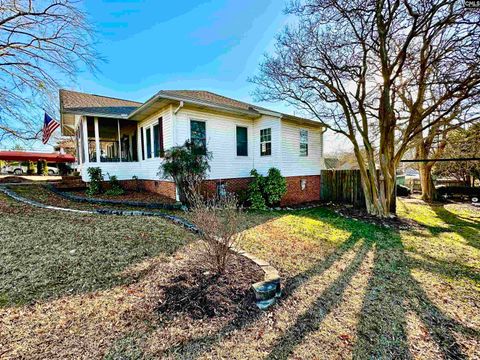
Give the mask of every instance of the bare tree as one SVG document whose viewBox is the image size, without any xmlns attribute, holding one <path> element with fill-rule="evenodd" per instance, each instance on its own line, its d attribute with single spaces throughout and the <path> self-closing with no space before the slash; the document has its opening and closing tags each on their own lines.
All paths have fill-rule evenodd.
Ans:
<svg viewBox="0 0 480 360">
<path fill-rule="evenodd" d="M 58 92 L 62 79 L 72 79 L 85 66 L 93 70 L 95 60 L 99 58 L 92 49 L 93 40 L 92 32 L 85 15 L 79 7 L 79 2 L 74 0 L 0 0 L 0 140 L 7 136 L 28 140 L 37 138 L 40 126 L 37 115 L 44 109 L 55 114 Z"/>
<path fill-rule="evenodd" d="M 449 135 L 463 126 L 468 126 L 468 124 L 474 121 L 478 121 L 478 115 L 473 113 L 466 107 L 453 112 L 418 135 L 418 137 L 415 141 L 415 159 L 421 160 L 418 164 L 422 195 L 422 199 L 426 201 L 431 201 L 436 199 L 436 192 L 432 176 L 432 170 L 440 158 L 444 156 L 449 140 Z M 467 136 L 462 141 L 468 142 Z M 457 157 L 462 157 L 460 152 Z M 428 162 L 423 160 L 428 159 Z"/>
<path fill-rule="evenodd" d="M 258 75 L 252 79 L 258 86 L 256 94 L 259 100 L 273 101 L 280 100 L 289 102 L 333 131 L 347 137 L 352 143 L 362 177 L 368 212 L 380 216 L 387 216 L 393 212 L 396 169 L 405 152 L 414 145 L 419 135 L 447 117 L 480 93 L 480 27 L 479 14 L 465 8 L 462 1 L 446 0 L 306 0 L 292 2 L 286 12 L 296 16 L 296 22 L 278 36 L 274 55 L 267 55 Z"/>
<path fill-rule="evenodd" d="M 229 258 L 232 253 L 232 248 L 243 236 L 240 229 L 242 216 L 242 209 L 238 207 L 237 199 L 234 195 L 229 193 L 225 196 L 206 199 L 202 196 L 196 184 L 192 184 L 188 191 L 190 207 L 189 212 L 192 222 L 198 227 L 205 246 L 205 254 L 207 258 L 207 263 L 211 265 L 217 273 L 223 273 L 228 262 Z"/>
</svg>

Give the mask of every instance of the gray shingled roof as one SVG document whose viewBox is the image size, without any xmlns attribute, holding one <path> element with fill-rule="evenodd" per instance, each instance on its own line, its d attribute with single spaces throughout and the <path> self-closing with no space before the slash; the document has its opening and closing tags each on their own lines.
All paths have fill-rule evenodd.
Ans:
<svg viewBox="0 0 480 360">
<path fill-rule="evenodd" d="M 133 101 L 109 97 L 83 93 L 67 90 L 60 90 L 60 107 L 62 112 L 68 113 L 91 114 L 95 114 L 109 116 L 127 117 L 130 113 L 139 107 L 142 103 Z"/>
<path fill-rule="evenodd" d="M 75 113 L 89 115 L 89 114 L 111 116 L 116 116 L 126 118 L 135 110 L 140 107 L 142 103 L 133 101 L 90 94 L 67 90 L 60 90 L 60 107 L 62 113 Z M 264 111 L 278 112 L 255 105 L 233 99 L 207 91 L 201 90 L 160 90 L 152 99 L 156 96 L 161 96 L 163 95 L 178 98 L 182 100 L 200 101 L 204 103 L 245 111 L 249 111 L 254 113 Z M 291 118 L 295 118 L 308 121 L 311 123 L 317 123 L 314 121 L 300 118 L 286 114 L 282 114 Z"/>
</svg>

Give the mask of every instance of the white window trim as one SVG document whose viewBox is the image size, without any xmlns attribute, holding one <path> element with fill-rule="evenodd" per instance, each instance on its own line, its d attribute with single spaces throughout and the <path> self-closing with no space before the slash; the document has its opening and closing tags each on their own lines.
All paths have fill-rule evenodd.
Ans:
<svg viewBox="0 0 480 360">
<path fill-rule="evenodd" d="M 272 127 L 268 127 L 260 129 L 259 135 L 260 147 L 260 152 L 259 156 L 262 158 L 267 157 L 271 157 L 273 153 L 273 140 L 272 131 Z M 261 148 L 262 141 L 262 137 L 261 134 L 262 130 L 268 130 L 266 129 L 270 129 L 270 136 L 271 150 L 269 155 L 262 155 Z"/>
<path fill-rule="evenodd" d="M 236 122 L 235 127 L 235 147 L 234 149 L 235 153 L 235 157 L 241 159 L 250 159 L 251 155 L 250 146 L 250 126 L 243 124 L 237 124 Z M 237 154 L 237 128 L 239 127 L 246 128 L 247 130 L 247 153 L 246 157 L 245 155 L 242 156 Z"/>
<path fill-rule="evenodd" d="M 310 130 L 302 128 L 300 129 L 299 130 L 299 149 L 298 147 L 300 157 L 308 157 L 309 155 L 309 140 L 310 136 L 309 131 Z M 301 145 L 306 143 L 302 142 L 302 138 L 301 133 L 303 131 L 305 131 L 307 135 L 307 143 L 306 141 L 307 149 L 307 154 L 305 155 L 304 156 L 301 152 Z"/>
</svg>

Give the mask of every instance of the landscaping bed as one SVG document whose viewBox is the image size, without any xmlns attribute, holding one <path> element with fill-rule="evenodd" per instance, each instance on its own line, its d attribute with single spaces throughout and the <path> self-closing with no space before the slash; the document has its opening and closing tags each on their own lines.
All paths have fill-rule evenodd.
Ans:
<svg viewBox="0 0 480 360">
<path fill-rule="evenodd" d="M 151 204 L 174 204 L 177 202 L 175 200 L 160 194 L 149 192 L 143 191 L 139 191 L 125 190 L 124 194 L 120 195 L 97 194 L 94 196 L 88 196 L 85 191 L 79 190 L 74 190 L 72 191 L 64 191 L 68 194 L 84 198 L 94 198 L 104 200 L 113 200 L 121 202 L 137 202 Z"/>
<path fill-rule="evenodd" d="M 152 207 L 147 204 L 144 206 L 139 205 L 135 206 L 123 203 L 111 202 L 99 202 L 77 201 L 61 195 L 55 191 L 51 191 L 52 187 L 33 184 L 28 185 L 15 185 L 9 186 L 9 189 L 24 197 L 41 203 L 47 205 L 80 210 L 103 210 L 107 209 L 118 210 L 139 210 L 152 211 Z M 160 206 L 162 212 L 167 213 L 175 213 L 180 212 L 175 210 L 177 206 L 170 207 L 167 204 L 166 209 L 164 206 Z"/>
</svg>

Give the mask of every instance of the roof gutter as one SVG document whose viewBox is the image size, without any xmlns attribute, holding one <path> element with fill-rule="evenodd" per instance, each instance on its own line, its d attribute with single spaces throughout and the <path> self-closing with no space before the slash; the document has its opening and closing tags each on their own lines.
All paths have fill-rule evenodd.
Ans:
<svg viewBox="0 0 480 360">
<path fill-rule="evenodd" d="M 153 97 L 141 106 L 128 115 L 128 119 L 134 116 L 152 104 L 159 99 L 164 99 L 181 102 L 185 103 L 201 106 L 208 107 L 214 109 L 222 110 L 244 115 L 248 115 L 257 117 L 261 114 L 255 110 L 244 110 L 233 107 L 228 106 L 224 106 L 190 98 L 186 97 L 175 96 L 163 93 L 159 93 Z"/>
</svg>

